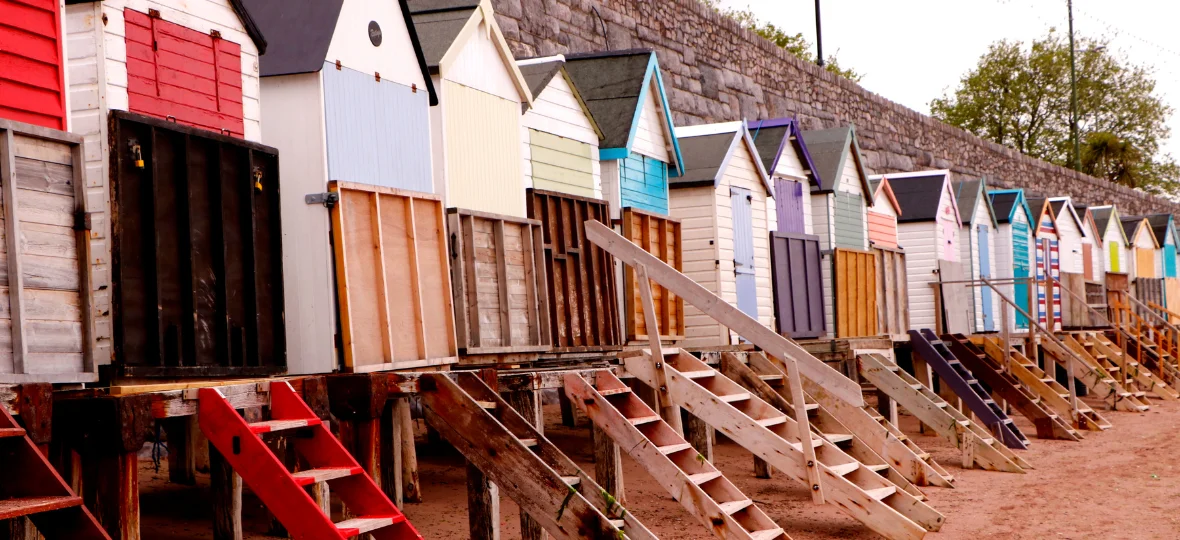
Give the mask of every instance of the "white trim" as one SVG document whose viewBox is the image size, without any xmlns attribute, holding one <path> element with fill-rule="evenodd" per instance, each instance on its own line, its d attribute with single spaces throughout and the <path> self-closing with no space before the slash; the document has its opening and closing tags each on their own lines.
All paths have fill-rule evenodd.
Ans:
<svg viewBox="0 0 1180 540">
<path fill-rule="evenodd" d="M 557 55 L 516 60 L 517 66 L 522 66 L 559 61 L 563 63 L 566 61 L 564 54 L 557 54 Z"/>
<path fill-rule="evenodd" d="M 686 138 L 727 133 L 735 133 L 744 127 L 744 121 L 732 121 L 726 122 L 688 126 L 675 126 L 675 136 L 678 138 Z"/>
<path fill-rule="evenodd" d="M 901 179 L 906 178 L 941 175 L 948 177 L 951 173 L 951 171 L 947 169 L 940 169 L 936 170 L 915 171 L 911 172 L 868 175 L 869 180 L 878 179 L 884 177 Z"/>
</svg>

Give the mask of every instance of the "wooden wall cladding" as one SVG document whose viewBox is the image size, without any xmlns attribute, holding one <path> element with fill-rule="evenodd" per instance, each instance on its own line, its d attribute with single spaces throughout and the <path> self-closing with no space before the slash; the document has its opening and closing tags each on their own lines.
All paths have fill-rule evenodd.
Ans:
<svg viewBox="0 0 1180 540">
<path fill-rule="evenodd" d="M 98 380 L 93 353 L 93 319 L 89 257 L 89 242 L 86 224 L 81 138 L 46 128 L 0 120 L 0 186 L 3 204 L 0 250 L 4 261 L 0 266 L 0 383 L 42 382 L 49 383 L 91 382 Z"/>
<path fill-rule="evenodd" d="M 1134 297 L 1144 306 L 1148 306 L 1152 303 L 1163 306 L 1167 306 L 1166 301 L 1166 291 L 1164 278 L 1147 278 L 1141 277 L 1134 280 Z M 1146 308 L 1132 304 L 1134 311 L 1144 318 L 1149 318 L 1146 312 Z"/>
<path fill-rule="evenodd" d="M 834 282 L 836 330 L 836 337 L 841 338 L 874 336 L 879 335 L 879 329 L 877 307 L 877 265 L 874 252 L 845 249 L 836 249 L 832 252 L 834 268 Z"/>
<path fill-rule="evenodd" d="M 254 376 L 282 373 L 286 363 L 278 155 L 274 148 L 127 112 L 112 112 L 111 148 L 115 357 L 118 373 L 127 377 Z"/>
<path fill-rule="evenodd" d="M 822 337 L 826 333 L 823 303 L 822 276 L 822 259 L 818 236 L 773 231 L 771 235 L 771 258 L 777 331 L 784 336 L 797 339 Z"/>
<path fill-rule="evenodd" d="M 458 360 L 443 208 L 440 196 L 369 185 L 331 181 L 328 189 L 340 195 L 331 212 L 336 268 L 337 293 L 343 338 L 344 370 L 357 373 L 451 364 Z"/>
<path fill-rule="evenodd" d="M 1085 302 L 1078 298 L 1085 299 L 1087 295 L 1085 275 L 1082 273 L 1060 272 L 1060 280 L 1063 288 L 1062 297 L 1062 323 L 1064 328 L 1082 328 L 1090 325 L 1090 316 Z"/>
<path fill-rule="evenodd" d="M 452 208 L 446 211 L 450 243 L 450 272 L 453 289 L 455 321 L 459 352 L 466 355 L 524 353 L 545 351 L 551 346 L 552 340 L 548 323 L 549 303 L 541 221 Z"/>
<path fill-rule="evenodd" d="M 893 336 L 901 336 L 906 334 L 910 328 L 906 260 L 906 254 L 901 250 L 885 248 L 874 248 L 877 262 L 877 296 L 878 316 L 881 334 Z"/>
<path fill-rule="evenodd" d="M 585 236 L 584 221 L 592 219 L 606 224 L 610 223 L 608 202 L 602 200 L 531 188 L 527 194 L 528 217 L 542 222 L 544 252 L 550 302 L 549 321 L 554 353 L 599 352 L 619 350 L 622 344 L 613 256 L 587 240 Z"/>
<path fill-rule="evenodd" d="M 644 249 L 678 271 L 683 271 L 681 252 L 681 225 L 679 221 L 662 215 L 628 207 L 622 210 L 622 236 Z M 651 282 L 651 291 L 661 340 L 675 342 L 683 339 L 685 335 L 684 308 L 683 300 L 655 282 Z M 642 308 L 640 293 L 632 267 L 626 266 L 624 270 L 624 295 L 625 329 L 628 342 L 647 343 L 648 331 Z"/>
</svg>

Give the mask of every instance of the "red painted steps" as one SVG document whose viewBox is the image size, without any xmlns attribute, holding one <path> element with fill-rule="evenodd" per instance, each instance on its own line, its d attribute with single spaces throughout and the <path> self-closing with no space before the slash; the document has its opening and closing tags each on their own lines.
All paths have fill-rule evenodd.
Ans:
<svg viewBox="0 0 1180 540">
<path fill-rule="evenodd" d="M 296 539 L 318 540 L 350 538 L 367 533 L 377 540 L 419 540 L 423 538 L 295 392 L 288 382 L 271 382 L 270 387 L 270 421 L 247 423 L 216 388 L 199 389 L 199 423 L 202 431 L 256 495 Z M 290 438 L 295 450 L 313 469 L 291 473 L 261 439 L 259 434 L 298 429 L 299 436 Z M 332 490 L 357 517 L 334 524 L 302 487 L 320 481 L 327 481 Z"/>
<path fill-rule="evenodd" d="M 4 520 L 27 516 L 45 540 L 110 540 L 110 538 L 83 504 L 82 498 L 74 493 L 27 436 L 26 432 L 5 409 L 0 408 L 0 520 Z"/>
</svg>

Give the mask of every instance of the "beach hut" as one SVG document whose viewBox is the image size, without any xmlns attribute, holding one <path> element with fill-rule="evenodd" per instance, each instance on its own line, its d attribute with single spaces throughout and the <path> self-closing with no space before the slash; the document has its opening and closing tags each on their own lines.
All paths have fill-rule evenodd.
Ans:
<svg viewBox="0 0 1180 540">
<path fill-rule="evenodd" d="M 871 189 L 854 127 L 847 125 L 823 130 L 804 131 L 802 135 L 815 167 L 814 172 L 820 186 L 811 193 L 813 229 L 820 238 L 820 248 L 828 259 L 821 266 L 824 286 L 825 318 L 834 337 L 841 338 L 877 335 L 879 331 L 876 310 L 876 263 L 869 248 L 866 209 L 873 204 Z"/>
<path fill-rule="evenodd" d="M 1028 204 L 1036 224 L 1034 235 L 1034 266 L 1038 283 L 1036 290 L 1038 322 L 1052 330 L 1059 329 L 1062 321 L 1061 314 L 1061 293 L 1056 285 L 1048 286 L 1045 281 L 1050 277 L 1061 280 L 1061 249 L 1058 220 L 1049 200 L 1042 198 L 1028 198 Z M 1055 314 L 1053 326 L 1048 324 L 1048 309 L 1051 305 Z M 1051 300 L 1051 304 L 1046 303 Z"/>
<path fill-rule="evenodd" d="M 686 159 L 684 173 L 670 182 L 670 206 L 672 216 L 680 220 L 686 242 L 683 248 L 684 268 L 687 275 L 765 325 L 774 327 L 774 307 L 772 293 L 769 238 L 776 220 L 773 186 L 745 123 L 733 122 L 676 128 L 676 135 Z M 692 306 L 686 308 L 684 347 L 704 347 L 736 344 L 741 338 Z"/>
<path fill-rule="evenodd" d="M 1126 216 L 1121 218 L 1121 224 L 1129 241 L 1129 245 L 1133 253 L 1131 272 L 1132 278 L 1158 278 L 1160 274 L 1159 251 L 1159 243 L 1153 228 L 1148 220 L 1141 216 Z"/>
<path fill-rule="evenodd" d="M 602 198 L 602 187 L 599 157 L 599 144 L 603 135 L 565 68 L 565 56 L 557 55 L 548 57 L 523 59 L 517 60 L 517 65 L 528 84 L 534 100 L 533 106 L 525 111 L 522 121 L 522 139 L 523 171 L 527 187 L 563 192 L 587 197 Z"/>
<path fill-rule="evenodd" d="M 949 170 L 931 170 L 915 172 L 881 175 L 888 179 L 894 195 L 903 211 L 898 218 L 898 241 L 906 249 L 907 280 L 910 326 L 915 329 L 938 327 L 943 317 L 940 305 L 930 284 L 939 280 L 940 274 L 945 279 L 962 279 L 964 274 L 960 265 L 960 216 L 955 194 L 952 190 Z M 970 303 L 962 287 L 948 287 L 940 295 L 951 294 L 961 298 L 956 305 L 966 305 Z M 952 318 L 966 326 L 966 310 L 961 316 Z"/>
<path fill-rule="evenodd" d="M 1083 273 L 1086 280 L 1093 282 L 1103 282 L 1106 269 L 1103 247 L 1104 233 L 1098 226 L 1090 207 L 1084 205 L 1074 204 L 1074 210 L 1082 222 L 1084 232 L 1082 249 L 1083 253 Z"/>
<path fill-rule="evenodd" d="M 962 224 L 961 260 L 970 280 L 992 279 L 995 275 L 997 223 L 995 212 L 987 195 L 985 178 L 960 181 L 953 185 Z M 997 300 L 992 289 L 988 287 L 973 285 L 970 289 L 972 327 L 974 332 L 988 332 L 997 330 Z"/>
<path fill-rule="evenodd" d="M 887 177 L 871 177 L 870 184 L 873 202 L 870 209 L 866 211 L 868 230 L 868 238 L 870 246 L 876 248 L 883 248 L 898 249 L 897 223 L 902 211 Z"/>
<path fill-rule="evenodd" d="M 524 176 L 522 172 L 522 111 L 532 106 L 533 97 L 495 18 L 490 0 L 411 0 L 408 5 L 439 102 L 430 112 L 430 134 L 434 191 L 443 194 L 446 206 L 518 217 L 526 217 Z"/>
<path fill-rule="evenodd" d="M 1032 230 L 1029 224 L 1034 223 L 1022 189 L 1010 189 L 1008 190 L 989 190 L 988 195 L 995 213 L 998 225 L 995 243 L 996 249 L 996 278 L 1002 280 L 1006 278 L 1026 278 L 1032 276 Z M 1015 282 L 1014 283 L 997 285 L 999 289 L 1025 312 L 1031 314 L 1029 299 L 1029 282 Z M 1008 310 L 1009 331 L 1027 330 L 1029 326 L 1028 319 L 1018 313 L 1014 307 L 1004 303 L 1004 308 Z"/>
<path fill-rule="evenodd" d="M 306 195 L 327 192 L 330 179 L 425 193 L 434 192 L 430 156 L 430 109 L 438 100 L 405 2 L 289 0 L 243 0 L 252 19 L 268 39 L 268 49 L 260 58 L 262 137 L 282 152 L 281 168 L 284 180 L 282 195 L 284 271 L 289 281 L 286 288 L 289 364 L 291 374 L 328 372 L 336 367 L 335 341 L 337 312 L 328 209 L 322 204 L 307 204 Z M 313 114 L 292 114 L 292 111 L 317 111 Z"/>
<path fill-rule="evenodd" d="M 1160 271 L 1159 277 L 1168 278 L 1177 278 L 1176 228 L 1172 214 L 1151 214 L 1146 217 L 1160 246 L 1157 258 Z"/>
<path fill-rule="evenodd" d="M 1057 231 L 1059 243 L 1061 272 L 1080 274 L 1084 273 L 1084 262 L 1087 257 L 1083 250 L 1084 240 L 1087 233 L 1080 217 L 1076 212 L 1068 197 L 1051 197 L 1047 199 L 1057 224 Z"/>
<path fill-rule="evenodd" d="M 602 133 L 599 151 L 603 196 L 610 204 L 612 216 L 618 219 L 621 208 L 631 207 L 663 215 L 668 215 L 668 177 L 678 175 L 682 169 L 681 151 L 674 133 L 674 127 L 656 54 L 649 50 L 625 51 L 566 55 L 565 69 Z"/>
<path fill-rule="evenodd" d="M 869 244 L 876 258 L 877 268 L 876 272 L 879 333 L 900 339 L 909 330 L 908 298 L 906 256 L 903 247 L 899 245 L 897 231 L 897 219 L 903 213 L 887 177 L 869 177 L 873 204 L 866 212 Z"/>
<path fill-rule="evenodd" d="M 0 5 L 4 10 L 3 33 L 0 33 L 0 48 L 6 61 L 0 73 L 0 118 L 65 131 L 68 125 L 65 56 L 64 52 L 65 40 L 62 35 L 61 3 L 56 1 L 34 2 L 20 2 L 4 0 Z"/>
<path fill-rule="evenodd" d="M 811 216 L 811 191 L 819 187 L 813 171 L 815 167 L 803 139 L 798 122 L 793 117 L 748 122 L 748 128 L 775 189 L 776 230 L 771 233 L 771 255 L 776 329 L 781 334 L 797 339 L 823 337 L 826 332 L 821 268 L 822 258 L 818 237 L 813 232 Z"/>
<path fill-rule="evenodd" d="M 1130 240 L 1121 223 L 1121 217 L 1116 206 L 1112 205 L 1089 207 L 1097 231 L 1102 238 L 1101 243 L 1103 247 L 1102 265 L 1107 273 L 1114 273 L 1129 274 L 1131 267 Z"/>
</svg>

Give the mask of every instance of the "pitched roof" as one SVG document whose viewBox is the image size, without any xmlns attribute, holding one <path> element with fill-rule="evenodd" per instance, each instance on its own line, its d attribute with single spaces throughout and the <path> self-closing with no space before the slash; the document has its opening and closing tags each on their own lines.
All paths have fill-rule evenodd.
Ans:
<svg viewBox="0 0 1180 540">
<path fill-rule="evenodd" d="M 748 128 L 762 158 L 764 166 L 768 174 L 773 174 L 788 142 L 793 145 L 807 173 L 811 175 L 811 183 L 813 187 L 819 188 L 818 178 L 815 172 L 815 165 L 804 141 L 799 123 L 795 118 L 780 118 L 748 122 Z"/>
<path fill-rule="evenodd" d="M 1145 217 L 1151 226 L 1158 242 L 1163 244 L 1166 240 L 1169 227 L 1172 226 L 1172 214 L 1150 214 Z M 1172 241 L 1175 242 L 1175 237 Z"/>
<path fill-rule="evenodd" d="M 890 186 L 899 205 L 905 212 L 897 218 L 899 223 L 906 223 L 936 220 L 943 192 L 949 175 L 948 171 L 924 171 L 920 173 L 908 173 L 897 175 L 875 175 L 874 178 L 885 177 L 889 179 Z"/>
<path fill-rule="evenodd" d="M 259 69 L 262 77 L 319 72 L 324 65 L 329 47 L 334 36 L 344 0 L 232 0 L 236 10 L 239 5 L 242 13 L 252 20 L 248 28 L 253 25 L 271 38 L 260 48 Z M 399 0 L 400 9 L 414 48 L 416 57 L 423 76 L 431 105 L 436 105 L 438 100 L 415 26 L 412 21 L 407 0 Z"/>
<path fill-rule="evenodd" d="M 845 161 L 848 157 L 850 148 L 857 154 L 854 158 L 856 167 L 861 177 L 863 189 L 868 192 L 868 176 L 861 161 L 859 145 L 856 140 L 854 125 L 848 125 L 822 130 L 804 131 L 802 135 L 809 151 L 815 168 L 812 172 L 818 177 L 819 191 L 833 191 L 841 177 Z"/>
<path fill-rule="evenodd" d="M 602 159 L 618 159 L 625 156 L 630 150 L 643 104 L 643 99 L 654 83 L 659 93 L 658 99 L 664 103 L 665 124 L 673 150 L 674 165 L 678 174 L 683 171 L 682 154 L 676 139 L 669 109 L 663 91 L 663 84 L 655 53 L 649 48 L 617 51 L 571 54 L 566 56 L 565 70 L 578 90 L 603 134 L 600 150 Z M 610 150 L 618 150 L 622 155 L 616 155 Z"/>
<path fill-rule="evenodd" d="M 714 186 L 719 182 L 734 152 L 744 144 L 754 160 L 755 169 L 768 193 L 773 197 L 773 189 L 759 156 L 757 149 L 745 124 L 741 121 L 692 126 L 676 127 L 676 134 L 685 157 L 684 172 L 680 177 L 669 180 L 669 188 L 686 187 L 695 187 L 705 185 Z"/>
<path fill-rule="evenodd" d="M 995 210 L 998 223 L 1005 224 L 1011 222 L 1013 213 L 1017 206 L 1021 197 L 1019 191 L 1003 191 L 999 192 L 993 191 L 988 194 L 994 210 Z"/>
<path fill-rule="evenodd" d="M 1104 235 L 1110 223 L 1112 217 L 1117 217 L 1117 212 L 1112 204 L 1105 206 L 1098 206 L 1090 208 L 1091 214 L 1095 220 L 1095 224 L 1099 231 Z M 1124 241 L 1125 239 L 1125 232 L 1124 234 Z"/>
<path fill-rule="evenodd" d="M 1066 197 L 1050 198 L 1049 203 L 1055 216 L 1059 218 L 1063 210 L 1070 215 L 1070 216 L 1080 232 L 1084 233 L 1084 225 L 1071 204 L 1067 205 L 1070 199 Z"/>
<path fill-rule="evenodd" d="M 1120 221 L 1129 242 L 1133 242 L 1136 235 L 1141 228 L 1145 228 L 1149 233 L 1153 241 L 1154 245 L 1158 248 L 1160 244 L 1159 240 L 1149 222 L 1144 216 L 1127 216 L 1121 218 Z"/>
<path fill-rule="evenodd" d="M 996 226 L 998 221 L 994 209 L 991 205 L 990 198 L 982 196 L 986 190 L 986 182 L 984 178 L 958 181 L 953 184 L 954 191 L 962 225 L 969 225 L 974 221 L 976 207 L 982 200 L 991 219 L 992 225 Z"/>
<path fill-rule="evenodd" d="M 537 59 L 518 59 L 517 64 L 528 85 L 530 90 L 535 98 L 539 96 L 555 76 L 562 72 L 564 57 L 558 55 L 552 57 Z"/>
<path fill-rule="evenodd" d="M 891 206 L 893 207 L 896 214 L 900 217 L 902 214 L 902 209 L 892 188 L 892 183 L 886 176 L 878 176 L 869 178 L 870 189 L 874 203 L 880 194 L 884 193 Z"/>
</svg>

